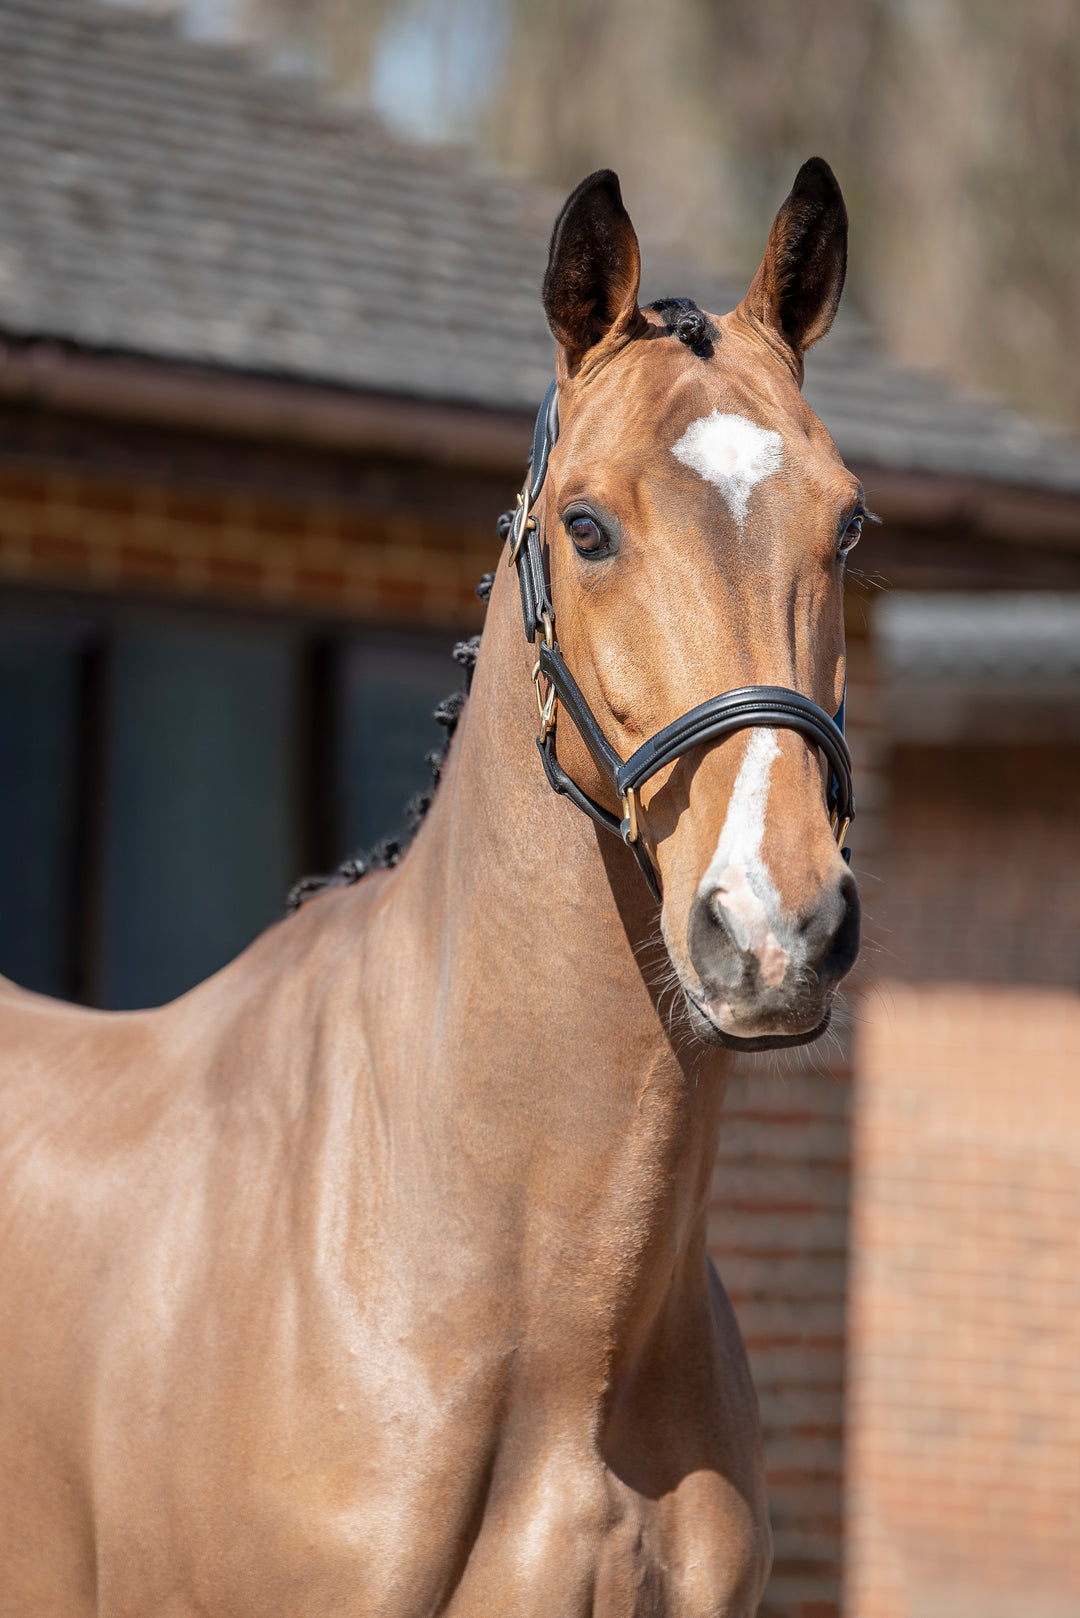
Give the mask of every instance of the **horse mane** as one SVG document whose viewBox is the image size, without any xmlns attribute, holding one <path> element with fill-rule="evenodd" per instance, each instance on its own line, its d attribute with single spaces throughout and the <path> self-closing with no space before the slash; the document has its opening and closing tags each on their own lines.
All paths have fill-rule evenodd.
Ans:
<svg viewBox="0 0 1080 1618">
<path fill-rule="evenodd" d="M 712 359 L 715 344 L 720 340 L 720 332 L 693 300 L 685 297 L 666 297 L 655 300 L 646 307 L 664 318 L 666 332 L 675 336 L 699 358 Z"/>
<path fill-rule="evenodd" d="M 425 762 L 431 771 L 432 783 L 428 790 L 413 794 L 404 805 L 405 830 L 400 835 L 381 838 L 370 849 L 347 857 L 330 874 L 305 876 L 294 885 L 287 895 L 286 910 L 289 915 L 296 912 L 309 900 L 328 889 L 353 885 L 370 872 L 392 868 L 397 865 L 414 838 L 429 810 L 440 781 L 454 734 L 467 702 L 482 635 L 477 634 L 453 645 L 452 658 L 464 670 L 464 685 L 443 699 L 433 711 L 433 718 L 447 731 L 445 744 L 425 754 Z M 495 573 L 484 574 L 476 588 L 476 595 L 485 603 L 489 600 Z M 505 540 L 514 513 L 508 511 L 498 521 L 500 540 Z"/>
</svg>

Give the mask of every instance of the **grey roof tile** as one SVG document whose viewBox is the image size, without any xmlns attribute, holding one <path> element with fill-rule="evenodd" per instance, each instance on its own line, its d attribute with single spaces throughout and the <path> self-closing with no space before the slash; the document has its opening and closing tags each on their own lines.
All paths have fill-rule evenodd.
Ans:
<svg viewBox="0 0 1080 1618">
<path fill-rule="evenodd" d="M 326 106 L 305 85 L 260 73 L 240 51 L 183 40 L 163 18 L 87 0 L 0 0 L 0 330 L 14 337 L 58 339 L 92 348 L 523 412 L 533 409 L 551 374 L 552 345 L 537 296 L 555 201 L 549 191 L 489 173 L 463 154 L 397 143 L 371 116 Z M 983 477 L 1080 493 L 1080 448 L 1032 425 L 995 402 L 966 397 L 940 379 L 892 365 L 849 323 L 810 359 L 806 391 L 847 458 L 889 467 Z M 742 288 L 653 256 L 648 295 L 681 292 L 718 311 L 733 306 Z"/>
</svg>

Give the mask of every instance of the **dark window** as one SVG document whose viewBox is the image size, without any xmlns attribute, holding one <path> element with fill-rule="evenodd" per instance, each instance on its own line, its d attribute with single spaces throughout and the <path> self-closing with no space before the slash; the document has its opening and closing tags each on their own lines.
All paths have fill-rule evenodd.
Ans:
<svg viewBox="0 0 1080 1618">
<path fill-rule="evenodd" d="M 70 988 L 76 919 L 76 886 L 78 733 L 83 651 L 89 639 L 88 626 L 73 618 L 4 611 L 0 613 L 0 969 L 27 987 L 48 994 L 66 994 Z"/>
<path fill-rule="evenodd" d="M 225 964 L 281 912 L 282 897 L 296 873 L 296 841 L 292 795 L 294 649 L 284 637 L 264 632 L 144 624 L 120 628 L 112 640 L 108 674 L 108 726 L 98 1002 L 107 1007 L 157 1004 L 172 998 Z"/>
<path fill-rule="evenodd" d="M 367 848 L 380 837 L 400 830 L 406 799 L 430 785 L 430 773 L 424 762 L 426 754 L 444 744 L 445 734 L 431 717 L 436 704 L 450 691 L 455 671 L 447 656 L 428 645 L 361 642 L 341 648 L 337 756 L 340 761 L 337 816 L 341 840 L 349 850 Z"/>
<path fill-rule="evenodd" d="M 264 624 L 199 613 L 154 616 L 114 606 L 94 614 L 31 603 L 0 608 L 0 971 L 28 987 L 117 1009 L 158 1004 L 183 992 L 226 963 L 282 912 L 285 893 L 296 878 L 401 829 L 403 801 L 430 781 L 423 755 L 444 739 L 430 712 L 455 683 L 449 635 L 430 638 L 316 631 L 297 624 Z"/>
</svg>

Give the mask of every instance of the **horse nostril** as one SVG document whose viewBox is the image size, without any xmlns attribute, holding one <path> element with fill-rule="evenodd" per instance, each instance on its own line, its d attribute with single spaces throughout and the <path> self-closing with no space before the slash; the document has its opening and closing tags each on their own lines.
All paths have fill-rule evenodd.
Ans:
<svg viewBox="0 0 1080 1618">
<path fill-rule="evenodd" d="M 712 982 L 733 980 L 742 973 L 741 950 L 732 932 L 729 920 L 715 892 L 704 895 L 698 895 L 693 904 L 688 925 L 688 942 L 691 959 L 704 980 Z"/>
<path fill-rule="evenodd" d="M 838 981 L 849 972 L 857 957 L 860 945 L 860 905 L 856 882 L 849 872 L 845 872 L 838 885 L 840 898 L 843 908 L 840 920 L 819 970 L 822 979 Z"/>
<path fill-rule="evenodd" d="M 689 931 L 690 955 L 702 976 L 719 982 L 744 983 L 753 980 L 766 990 L 779 989 L 791 962 L 790 945 L 777 936 L 784 930 L 769 904 L 757 893 L 740 867 L 729 865 L 715 889 L 698 895 Z"/>
</svg>

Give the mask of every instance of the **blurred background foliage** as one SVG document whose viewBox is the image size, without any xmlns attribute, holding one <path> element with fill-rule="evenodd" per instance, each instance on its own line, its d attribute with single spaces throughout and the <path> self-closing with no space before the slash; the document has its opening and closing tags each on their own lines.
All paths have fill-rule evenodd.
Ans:
<svg viewBox="0 0 1080 1618">
<path fill-rule="evenodd" d="M 1036 417 L 1080 427 L 1080 242 L 1080 31 L 1075 0 L 664 0 L 405 0 L 159 0 L 193 35 L 246 40 L 276 69 L 317 75 L 327 95 L 374 106 L 406 138 L 467 143 L 493 163 L 567 189 L 595 166 L 615 166 L 642 237 L 723 269 L 753 271 L 773 212 L 803 158 L 818 152 L 832 162 L 848 198 L 854 236 L 849 297 L 896 358 L 941 368 L 961 381 L 1004 394 Z"/>
</svg>

